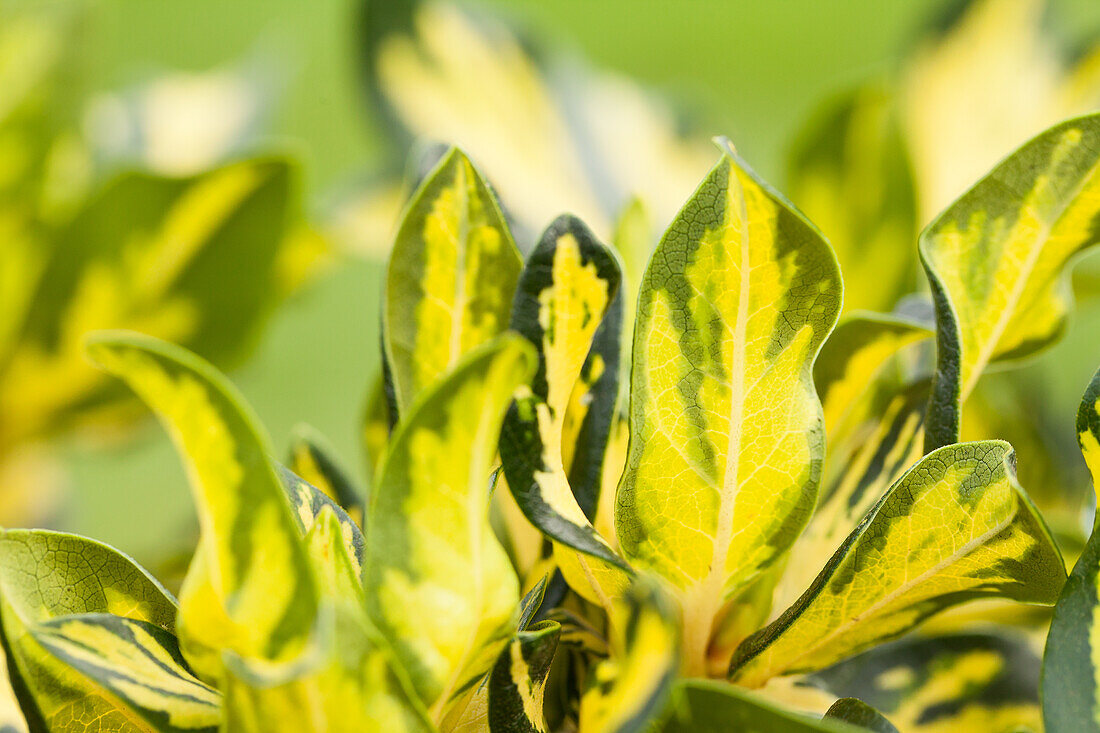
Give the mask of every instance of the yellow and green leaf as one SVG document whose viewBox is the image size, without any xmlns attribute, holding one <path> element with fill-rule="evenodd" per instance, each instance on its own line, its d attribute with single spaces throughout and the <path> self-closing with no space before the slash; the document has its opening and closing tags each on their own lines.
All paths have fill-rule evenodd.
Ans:
<svg viewBox="0 0 1100 733">
<path fill-rule="evenodd" d="M 821 410 L 812 380 L 812 361 L 838 318 L 842 287 L 836 260 L 821 234 L 745 165 L 724 141 L 724 155 L 670 226 L 651 259 L 641 290 L 634 340 L 629 458 L 617 494 L 616 523 L 620 547 L 631 564 L 657 572 L 676 588 L 683 609 L 689 672 L 701 675 L 713 620 L 725 601 L 783 555 L 805 525 L 815 505 L 824 449 Z"/>
<path fill-rule="evenodd" d="M 625 594 L 614 602 L 609 619 L 610 657 L 597 664 L 592 673 L 592 679 L 580 700 L 579 730 L 607 733 L 632 733 L 647 730 L 654 720 L 659 719 L 667 707 L 680 664 L 680 640 L 679 617 L 675 605 L 655 581 L 639 579 L 634 581 Z"/>
<path fill-rule="evenodd" d="M 914 290 L 917 274 L 916 260 L 912 245 L 917 233 L 916 192 L 893 96 L 880 86 L 863 87 L 832 101 L 812 119 L 796 140 L 788 165 L 788 190 L 790 198 L 821 229 L 834 248 L 845 280 L 845 311 L 862 309 L 885 312 L 891 311 L 900 297 Z"/>
<path fill-rule="evenodd" d="M 778 707 L 765 698 L 725 682 L 714 680 L 693 679 L 681 681 L 675 688 L 673 710 L 659 730 L 663 733 L 724 733 L 728 731 L 743 733 L 859 733 L 862 729 L 837 720 L 822 720 Z"/>
<path fill-rule="evenodd" d="M 1096 650 L 1100 640 L 1100 592 L 1098 582 L 1100 575 L 1100 522 L 1095 519 L 1092 534 L 1071 572 L 1056 606 L 1047 639 L 1042 669 L 1043 717 L 1047 730 L 1100 731 L 1100 654 Z M 1083 396 L 1078 412 L 1076 426 L 1078 441 L 1096 491 L 1100 496 L 1100 371 L 1093 378 Z"/>
<path fill-rule="evenodd" d="M 932 289 L 937 321 L 937 363 L 926 433 L 926 451 L 958 440 L 961 407 L 988 364 L 1031 356 L 1061 338 L 1073 300 L 1066 270 L 1073 259 L 1098 241 L 1092 223 L 1100 209 L 1100 113 L 1071 120 L 1047 130 L 1018 149 L 944 211 L 920 236 L 920 253 Z"/>
<path fill-rule="evenodd" d="M 927 637 L 915 636 L 878 646 L 808 677 L 804 682 L 835 695 L 856 697 L 878 710 L 902 731 L 917 733 L 950 733 L 963 730 L 988 731 L 1042 730 L 1039 702 L 1039 658 L 1024 637 L 1007 633 L 977 632 Z"/>
<path fill-rule="evenodd" d="M 625 569 L 625 564 L 591 526 L 601 486 L 601 470 L 617 397 L 620 313 L 615 304 L 622 274 L 613 254 L 576 217 L 562 216 L 549 226 L 529 259 L 519 281 L 512 318 L 512 328 L 534 344 L 539 355 L 539 366 L 530 390 L 520 395 L 508 412 L 501 435 L 501 455 L 505 476 L 517 503 L 531 523 L 556 542 L 597 559 L 575 558 L 582 570 L 590 564 Z"/>
<path fill-rule="evenodd" d="M 328 495 L 285 467 L 277 464 L 275 467 L 290 503 L 295 520 L 302 536 L 307 536 L 323 511 L 331 511 L 340 524 L 345 545 L 357 574 L 362 566 L 365 553 L 365 541 L 359 525 L 334 501 Z"/>
<path fill-rule="evenodd" d="M 271 456 L 272 450 L 256 419 L 232 385 L 211 366 L 189 352 L 156 339 L 122 332 L 105 332 L 89 338 L 88 353 L 99 366 L 121 378 L 158 414 L 175 443 L 188 472 L 201 530 L 199 545 L 183 585 L 178 623 L 181 647 L 190 664 L 204 679 L 217 680 L 223 675 L 222 651 L 231 651 L 242 657 L 274 663 L 293 660 L 310 645 L 318 610 L 316 585 L 296 519 Z"/>
<path fill-rule="evenodd" d="M 896 482 L 831 558 L 805 593 L 774 622 L 743 643 L 731 662 L 730 675 L 734 682 L 755 688 L 776 675 L 818 670 L 875 644 L 899 636 L 941 610 L 974 599 L 996 597 L 1047 605 L 1054 603 L 1065 579 L 1063 561 L 1043 521 L 1015 479 L 1013 449 L 1001 440 L 952 445 L 930 453 Z"/>
<path fill-rule="evenodd" d="M 337 504 L 356 525 L 362 525 L 365 514 L 365 493 L 356 482 L 340 464 L 333 449 L 325 438 L 310 426 L 300 425 L 295 431 L 290 450 L 289 466 L 292 471 Z"/>
<path fill-rule="evenodd" d="M 398 416 L 405 416 L 419 395 L 453 368 L 462 355 L 507 329 L 513 294 L 523 262 L 492 191 L 470 161 L 457 149 L 449 150 L 412 197 L 399 228 L 388 265 L 383 313 L 384 352 Z"/>
<path fill-rule="evenodd" d="M 488 720 L 490 733 L 543 733 L 546 729 L 543 708 L 544 693 L 550 669 L 561 633 L 561 627 L 557 622 L 546 620 L 520 629 L 495 663 L 488 681 Z"/>
<path fill-rule="evenodd" d="M 859 699 L 850 697 L 839 699 L 829 708 L 824 717 L 825 720 L 835 720 L 844 722 L 873 733 L 899 733 L 897 728 L 884 716 L 878 711 Z"/>
<path fill-rule="evenodd" d="M 517 336 L 502 336 L 468 354 L 446 378 L 432 385 L 400 423 L 381 466 L 368 510 L 367 551 L 363 580 L 371 619 L 392 647 L 418 695 L 436 722 L 441 721 L 447 703 L 488 671 L 511 636 L 519 597 L 518 583 L 506 555 L 491 530 L 488 517 L 490 476 L 504 413 L 517 388 L 527 383 L 535 369 L 535 356 L 529 345 Z"/>
</svg>

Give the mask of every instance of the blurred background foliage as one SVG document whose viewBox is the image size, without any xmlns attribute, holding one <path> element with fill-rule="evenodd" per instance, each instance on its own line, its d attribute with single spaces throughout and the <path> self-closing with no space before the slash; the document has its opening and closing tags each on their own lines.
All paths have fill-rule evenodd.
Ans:
<svg viewBox="0 0 1100 733">
<path fill-rule="evenodd" d="M 560 210 L 573 209 L 606 238 L 628 197 L 641 193 L 659 232 L 718 154 L 706 141 L 713 134 L 726 134 L 757 170 L 811 214 L 841 250 L 856 241 L 892 241 L 904 256 L 851 257 L 848 306 L 887 309 L 916 281 L 915 234 L 931 216 L 1016 145 L 1061 117 L 1100 105 L 1100 60 L 1089 53 L 1100 36 L 1100 6 L 1093 0 L 984 0 L 818 1 L 501 0 L 462 4 L 469 14 L 455 15 L 444 5 L 417 53 L 378 56 L 382 31 L 405 27 L 407 3 L 390 0 L 312 0 L 149 2 L 145 0 L 90 0 L 83 2 L 0 0 L 0 119 L 18 83 L 28 80 L 28 51 L 12 44 L 35 39 L 10 30 L 31 8 L 61 33 L 50 77 L 60 91 L 34 108 L 35 133 L 80 142 L 52 146 L 51 179 L 67 185 L 46 189 L 44 220 L 63 224 L 120 171 L 139 169 L 147 176 L 208 176 L 209 168 L 256 153 L 288 160 L 288 212 L 300 191 L 303 216 L 289 212 L 274 296 L 287 296 L 261 332 L 251 328 L 275 297 L 232 337 L 230 346 L 252 346 L 248 360 L 226 348 L 222 360 L 279 445 L 286 445 L 294 425 L 306 421 L 327 436 L 346 466 L 362 465 L 359 424 L 369 386 L 378 373 L 377 330 L 382 268 L 411 143 L 422 135 L 464 145 L 492 178 L 521 233 L 538 231 Z M 163 433 L 147 423 L 126 440 L 106 440 L 102 424 L 95 430 L 48 432 L 23 442 L 35 481 L 47 482 L 65 497 L 46 504 L 46 482 L 31 493 L 37 523 L 95 536 L 153 563 L 190 540 L 192 520 L 182 471 Z M 994 375 L 978 401 L 1008 424 L 1015 414 L 1039 419 L 1038 435 L 1004 436 L 1043 444 L 1029 468 L 1027 450 L 1019 445 L 1023 483 L 1029 490 L 1090 496 L 1077 458 L 1058 460 L 1075 451 L 1072 418 L 1079 393 L 1100 360 L 1100 302 L 1093 264 L 1078 267 L 1079 313 L 1063 343 L 1009 379 Z M 224 287 L 234 291 L 256 273 L 241 261 Z M 447 68 L 463 68 L 475 76 L 448 75 Z M 990 419 L 971 422 L 995 433 Z M 857 291 L 871 277 L 877 290 Z"/>
</svg>

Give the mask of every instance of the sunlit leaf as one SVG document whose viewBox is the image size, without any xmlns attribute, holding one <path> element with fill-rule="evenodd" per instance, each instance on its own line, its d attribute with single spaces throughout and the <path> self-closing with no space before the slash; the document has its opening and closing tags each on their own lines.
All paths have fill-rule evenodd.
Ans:
<svg viewBox="0 0 1100 733">
<path fill-rule="evenodd" d="M 840 276 L 834 256 L 817 230 L 751 172 L 724 142 L 724 155 L 669 228 L 652 258 L 640 294 L 633 356 L 630 452 L 616 501 L 618 541 L 629 562 L 659 573 L 677 588 L 683 609 L 689 673 L 701 673 L 712 622 L 724 601 L 782 555 L 805 524 L 815 504 L 823 454 L 822 418 L 811 374 L 813 359 L 837 319 L 841 296 Z"/>
<path fill-rule="evenodd" d="M 365 514 L 364 505 L 365 493 L 340 464 L 327 440 L 315 430 L 307 426 L 299 426 L 295 431 L 290 451 L 290 467 L 295 473 L 339 505 L 356 524 L 362 524 Z"/>
<path fill-rule="evenodd" d="M 842 698 L 832 705 L 826 713 L 825 719 L 842 721 L 876 733 L 898 733 L 898 729 L 879 712 L 859 699 L 853 698 Z"/>
<path fill-rule="evenodd" d="M 488 671 L 511 635 L 519 590 L 513 569 L 488 524 L 488 487 L 501 421 L 517 387 L 526 383 L 535 369 L 535 357 L 529 346 L 517 336 L 504 336 L 468 354 L 446 378 L 429 389 L 399 425 L 382 465 L 368 511 L 367 552 L 364 575 L 369 613 L 409 674 L 417 694 L 438 722 L 449 700 Z"/>
<path fill-rule="evenodd" d="M 782 709 L 764 698 L 725 682 L 709 680 L 686 680 L 678 684 L 675 691 L 675 704 L 668 719 L 660 729 L 665 733 L 723 733 L 734 730 L 744 733 L 858 733 L 860 729 L 840 721 L 823 720 Z"/>
<path fill-rule="evenodd" d="M 543 712 L 544 688 L 561 632 L 561 626 L 553 621 L 542 621 L 518 632 L 495 664 L 488 681 L 489 729 L 492 733 L 541 733 L 546 730 Z"/>
<path fill-rule="evenodd" d="M 837 551 L 805 593 L 773 623 L 744 642 L 735 655 L 729 671 L 734 682 L 757 687 L 775 675 L 819 669 L 911 629 L 932 614 L 959 603 L 985 597 L 1003 597 L 1027 603 L 1052 604 L 1064 581 L 1062 560 L 1048 530 L 1015 479 L 1011 446 L 998 440 L 949 446 L 927 455 L 907 473 L 885 495 Z"/>
<path fill-rule="evenodd" d="M 384 350 L 390 372 L 398 414 L 404 416 L 420 393 L 455 366 L 461 356 L 507 328 L 513 294 L 522 263 L 509 229 L 487 184 L 462 152 L 452 148 L 416 192 L 406 210 L 389 260 L 383 315 Z"/>
</svg>

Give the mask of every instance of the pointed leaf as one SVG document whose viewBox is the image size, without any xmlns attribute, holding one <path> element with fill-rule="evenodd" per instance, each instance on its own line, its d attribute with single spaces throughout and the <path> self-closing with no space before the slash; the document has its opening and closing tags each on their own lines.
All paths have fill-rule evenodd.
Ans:
<svg viewBox="0 0 1100 733">
<path fill-rule="evenodd" d="M 507 481 L 521 510 L 546 536 L 613 566 L 626 567 L 591 525 L 600 486 L 600 472 L 617 395 L 619 313 L 611 307 L 620 283 L 620 270 L 612 253 L 578 219 L 563 215 L 548 227 L 521 275 L 513 309 L 512 328 L 536 346 L 540 366 L 529 392 L 520 396 L 508 412 L 501 435 L 501 458 Z M 600 334 L 603 342 L 593 341 Z"/>
<path fill-rule="evenodd" d="M 516 388 L 528 381 L 536 365 L 531 348 L 517 336 L 503 336 L 465 356 L 453 372 L 428 390 L 398 427 L 379 472 L 368 513 L 367 552 L 364 574 L 370 616 L 391 645 L 420 697 L 437 721 L 450 698 L 489 670 L 511 633 L 518 600 L 518 584 L 506 556 L 489 527 L 487 487 L 504 412 Z"/>
<path fill-rule="evenodd" d="M 302 425 L 296 428 L 290 451 L 290 467 L 292 471 L 314 487 L 320 490 L 340 507 L 355 524 L 361 524 L 364 517 L 364 501 L 365 493 L 339 463 L 331 446 L 323 436 L 311 427 Z"/>
<path fill-rule="evenodd" d="M 835 695 L 858 697 L 888 717 L 900 730 L 924 733 L 955 730 L 1000 731 L 1041 729 L 1038 693 L 1039 659 L 1026 638 L 1014 635 L 985 633 L 966 633 L 929 637 L 911 637 L 875 647 L 850 659 L 813 674 L 805 682 Z"/>
<path fill-rule="evenodd" d="M 494 665 L 488 682 L 489 730 L 493 733 L 543 733 L 546 729 L 543 712 L 543 699 L 545 686 L 561 632 L 561 626 L 553 621 L 541 621 L 528 629 L 519 631 Z"/>
<path fill-rule="evenodd" d="M 338 505 L 326 494 L 285 467 L 277 464 L 275 467 L 291 506 L 294 518 L 303 538 L 311 530 L 322 511 L 331 511 L 341 525 L 346 548 L 357 572 L 362 565 L 365 554 L 365 541 L 359 525 Z"/>
<path fill-rule="evenodd" d="M 630 562 L 657 572 L 678 589 L 683 606 L 690 674 L 701 674 L 711 623 L 724 601 L 782 555 L 805 525 L 815 504 L 823 454 L 821 409 L 812 383 L 812 361 L 838 317 L 842 286 L 835 258 L 821 235 L 774 191 L 756 177 L 724 142 L 725 154 L 674 221 L 655 251 L 643 283 L 634 340 L 629 458 L 617 496 L 617 528 L 620 547 Z"/>
<path fill-rule="evenodd" d="M 825 714 L 825 719 L 842 721 L 876 733 L 898 733 L 898 729 L 886 718 L 874 708 L 855 698 L 843 698 L 836 701 Z"/>
<path fill-rule="evenodd" d="M 121 378 L 159 415 L 187 468 L 203 534 L 182 589 L 179 628 L 182 649 L 194 669 L 208 679 L 218 679 L 222 670 L 221 651 L 231 650 L 244 657 L 283 662 L 298 655 L 308 643 L 317 613 L 316 585 L 291 507 L 270 456 L 272 451 L 255 418 L 234 388 L 213 368 L 189 352 L 156 339 L 122 332 L 103 332 L 88 339 L 88 354 L 98 365 Z"/>
<path fill-rule="evenodd" d="M 667 705 L 679 667 L 679 620 L 673 604 L 656 583 L 640 579 L 635 581 L 623 597 L 615 601 L 609 621 L 611 638 L 611 658 L 598 664 L 592 673 L 593 681 L 581 698 L 579 729 L 600 731 L 604 733 L 633 733 L 645 730 L 660 717 Z"/>
<path fill-rule="evenodd" d="M 390 370 L 398 414 L 404 416 L 420 393 L 455 366 L 462 354 L 507 329 L 512 297 L 522 264 L 512 236 L 489 187 L 465 155 L 453 148 L 430 174 L 413 197 L 405 213 L 389 260 L 383 316 L 384 352 Z"/>
<path fill-rule="evenodd" d="M 1062 560 L 1045 525 L 1015 479 L 1011 446 L 998 440 L 948 446 L 929 454 L 900 479 L 873 509 L 829 561 L 808 590 L 774 622 L 743 643 L 731 662 L 731 679 L 746 686 L 759 686 L 774 675 L 818 669 L 909 630 L 932 614 L 965 601 L 985 597 L 1002 597 L 1029 603 L 1052 604 L 1065 580 Z"/>
<path fill-rule="evenodd" d="M 664 733 L 725 733 L 732 730 L 741 733 L 859 733 L 860 729 L 839 721 L 818 719 L 780 708 L 767 699 L 725 682 L 697 679 L 680 682 L 675 691 L 675 706 L 660 730 Z"/>
<path fill-rule="evenodd" d="M 1017 359 L 1034 354 L 1061 338 L 1073 302 L 1066 271 L 1073 258 L 1098 241 L 1093 221 L 1100 209 L 1100 118 L 1099 114 L 1070 120 L 1045 131 L 1014 152 L 947 209 L 925 230 L 920 239 L 920 254 L 932 288 L 937 317 L 937 369 L 930 406 L 926 451 L 958 440 L 960 406 L 974 388 L 984 368 L 992 362 Z"/>
<path fill-rule="evenodd" d="M 1084 549 L 1071 572 L 1056 606 L 1048 635 L 1042 668 L 1042 701 L 1043 719 L 1047 730 L 1100 731 L 1100 669 L 1096 649 L 1100 624 L 1100 593 L 1098 583 L 1100 575 L 1100 521 L 1094 520 L 1094 529 Z M 1078 411 L 1076 427 L 1081 450 L 1093 479 L 1094 488 L 1100 496 L 1100 372 L 1096 373 L 1084 394 Z"/>
</svg>

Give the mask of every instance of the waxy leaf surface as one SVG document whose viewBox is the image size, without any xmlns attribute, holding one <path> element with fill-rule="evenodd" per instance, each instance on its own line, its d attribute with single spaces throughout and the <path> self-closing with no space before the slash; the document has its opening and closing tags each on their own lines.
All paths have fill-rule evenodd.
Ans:
<svg viewBox="0 0 1100 733">
<path fill-rule="evenodd" d="M 838 550 L 806 592 L 774 622 L 743 643 L 731 663 L 731 678 L 742 685 L 758 686 L 777 674 L 816 670 L 909 630 L 932 614 L 965 601 L 985 597 L 1003 597 L 1028 603 L 1053 604 L 1065 578 L 1062 560 L 1042 520 L 1015 480 L 1012 447 L 998 440 L 948 446 L 926 456 L 889 490 Z"/>
<path fill-rule="evenodd" d="M 815 504 L 823 454 L 822 416 L 812 379 L 812 361 L 837 319 L 841 297 L 840 276 L 834 256 L 817 230 L 749 170 L 727 146 L 724 155 L 670 226 L 652 257 L 642 285 L 634 341 L 629 456 L 616 499 L 618 540 L 628 561 L 664 576 L 680 593 L 693 663 L 700 666 L 712 620 L 724 600 L 782 555 L 805 525 Z"/>
</svg>

